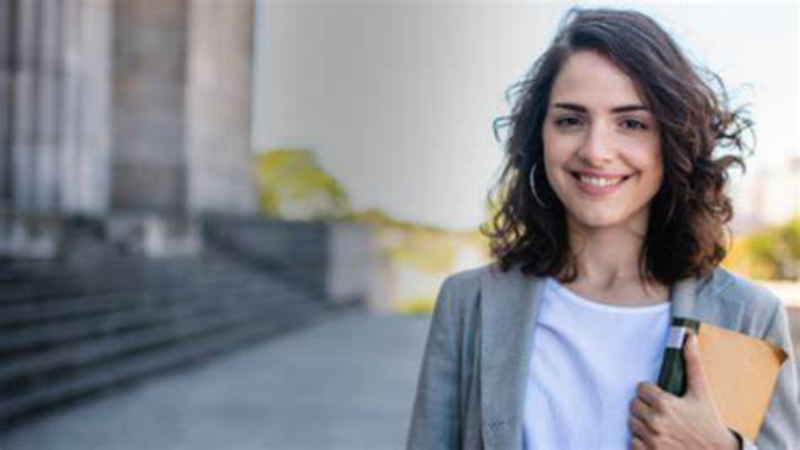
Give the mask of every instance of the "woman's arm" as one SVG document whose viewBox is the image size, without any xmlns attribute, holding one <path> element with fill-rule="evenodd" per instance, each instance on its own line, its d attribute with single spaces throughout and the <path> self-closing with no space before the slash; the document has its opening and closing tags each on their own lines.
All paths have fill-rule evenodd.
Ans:
<svg viewBox="0 0 800 450">
<path fill-rule="evenodd" d="M 458 400 L 459 366 L 459 350 L 456 325 L 457 319 L 454 309 L 452 277 L 444 282 L 437 299 L 429 330 L 420 372 L 407 444 L 407 449 L 422 449 L 426 450 L 445 449 L 454 449 L 459 447 L 460 424 Z"/>
</svg>

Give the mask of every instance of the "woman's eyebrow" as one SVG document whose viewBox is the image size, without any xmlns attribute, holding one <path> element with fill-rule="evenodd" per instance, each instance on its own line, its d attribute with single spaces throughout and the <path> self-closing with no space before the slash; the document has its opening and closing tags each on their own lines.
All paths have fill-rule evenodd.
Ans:
<svg viewBox="0 0 800 450">
<path fill-rule="evenodd" d="M 639 104 L 632 104 L 628 105 L 618 106 L 611 109 L 611 113 L 619 113 L 635 111 L 644 111 L 648 113 L 649 109 L 643 105 Z M 552 106 L 577 112 L 585 113 L 589 110 L 584 106 L 578 104 L 570 103 L 556 103 Z"/>
<path fill-rule="evenodd" d="M 627 112 L 634 111 L 642 111 L 649 112 L 649 109 L 643 105 L 637 104 L 628 105 L 616 107 L 612 109 L 612 112 L 617 113 Z"/>
</svg>

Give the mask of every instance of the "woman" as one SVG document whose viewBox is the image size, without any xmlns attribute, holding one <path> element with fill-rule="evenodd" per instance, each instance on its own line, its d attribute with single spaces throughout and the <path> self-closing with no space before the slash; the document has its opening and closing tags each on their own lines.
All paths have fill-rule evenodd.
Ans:
<svg viewBox="0 0 800 450">
<path fill-rule="evenodd" d="M 501 449 L 696 448 L 799 448 L 798 383 L 786 309 L 769 291 L 718 266 L 727 252 L 725 226 L 733 212 L 725 191 L 730 165 L 745 166 L 735 152 L 747 150 L 741 138 L 750 125 L 741 112 L 728 110 L 722 85 L 718 95 L 684 56 L 673 40 L 651 19 L 637 12 L 600 9 L 572 11 L 551 45 L 519 87 L 513 114 L 502 123 L 509 127 L 506 165 L 498 186 L 500 206 L 488 233 L 496 264 L 448 277 L 440 291 L 427 341 L 408 440 L 408 449 L 483 448 Z M 790 355 L 780 371 L 773 397 L 756 442 L 748 442 L 724 425 L 707 389 L 700 356 L 693 338 L 686 348 L 688 392 L 680 398 L 655 386 L 672 316 L 690 317 L 765 339 L 782 347 Z M 724 156 L 712 155 L 716 146 L 729 149 Z"/>
</svg>

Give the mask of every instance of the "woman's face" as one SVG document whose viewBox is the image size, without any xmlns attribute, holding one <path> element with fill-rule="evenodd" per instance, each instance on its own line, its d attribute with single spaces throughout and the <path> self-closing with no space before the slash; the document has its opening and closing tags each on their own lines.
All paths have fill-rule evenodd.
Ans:
<svg viewBox="0 0 800 450">
<path fill-rule="evenodd" d="M 554 81 L 543 130 L 544 154 L 547 179 L 566 209 L 568 223 L 586 228 L 629 226 L 642 232 L 646 230 L 650 201 L 659 189 L 664 175 L 657 122 L 638 94 L 633 81 L 609 60 L 595 52 L 581 51 L 569 57 Z"/>
</svg>

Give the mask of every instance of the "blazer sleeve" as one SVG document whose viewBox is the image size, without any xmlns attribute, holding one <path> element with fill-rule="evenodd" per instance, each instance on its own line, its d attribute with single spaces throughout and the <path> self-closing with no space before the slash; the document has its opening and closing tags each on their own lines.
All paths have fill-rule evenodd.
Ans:
<svg viewBox="0 0 800 450">
<path fill-rule="evenodd" d="M 800 396 L 798 392 L 798 376 L 796 355 L 794 350 L 786 307 L 780 301 L 766 330 L 764 338 L 769 341 L 783 348 L 789 356 L 781 368 L 772 398 L 757 438 L 755 443 L 745 441 L 743 448 L 749 450 L 759 448 L 763 450 L 779 449 L 800 450 Z"/>
<path fill-rule="evenodd" d="M 459 448 L 460 425 L 459 410 L 459 353 L 457 322 L 455 311 L 453 278 L 449 277 L 444 283 L 437 298 L 427 338 L 420 371 L 409 432 L 407 438 L 407 449 L 422 449 L 427 450 Z"/>
</svg>

